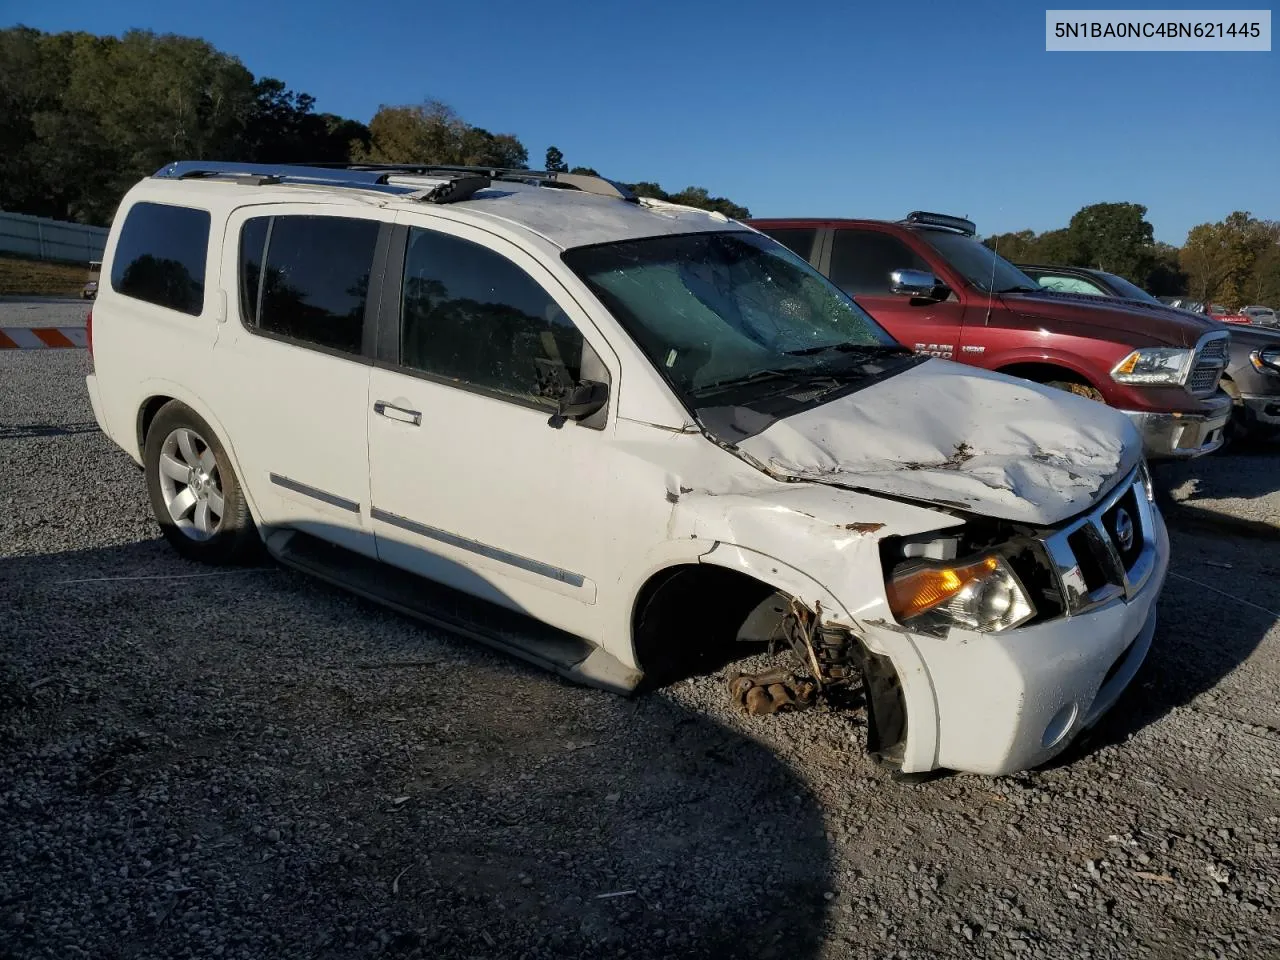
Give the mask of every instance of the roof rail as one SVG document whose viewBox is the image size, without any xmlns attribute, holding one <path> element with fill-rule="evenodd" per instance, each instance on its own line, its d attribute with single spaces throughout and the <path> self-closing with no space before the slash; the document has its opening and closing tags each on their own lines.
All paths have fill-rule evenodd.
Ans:
<svg viewBox="0 0 1280 960">
<path fill-rule="evenodd" d="M 176 161 L 158 170 L 153 177 L 165 179 L 217 178 L 255 185 L 290 183 L 308 185 L 353 187 L 403 195 L 430 202 L 455 202 L 466 199 L 495 180 L 532 183 L 548 187 L 573 189 L 592 194 L 635 202 L 636 198 L 626 186 L 598 176 L 507 168 L 435 164 L 384 164 L 340 163 L 266 164 L 219 161 Z M 440 181 L 433 185 L 424 185 L 421 180 Z"/>
<path fill-rule="evenodd" d="M 912 211 L 902 222 L 908 224 L 948 229 L 971 237 L 976 235 L 976 225 L 971 221 L 965 218 L 942 214 L 923 211 Z"/>
</svg>

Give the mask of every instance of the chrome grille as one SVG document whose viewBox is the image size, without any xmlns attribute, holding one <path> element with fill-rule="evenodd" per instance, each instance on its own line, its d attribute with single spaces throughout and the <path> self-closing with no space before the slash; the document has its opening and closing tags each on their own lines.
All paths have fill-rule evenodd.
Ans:
<svg viewBox="0 0 1280 960">
<path fill-rule="evenodd" d="M 1043 539 L 1043 543 L 1052 561 L 1069 615 L 1079 614 L 1117 599 L 1129 599 L 1143 587 L 1154 568 L 1155 549 L 1153 512 L 1142 481 L 1136 470 L 1090 512 Z"/>
<path fill-rule="evenodd" d="M 1208 394 L 1217 390 L 1221 375 L 1227 364 L 1229 348 L 1229 341 L 1226 335 L 1220 335 L 1216 338 L 1205 340 L 1197 352 L 1187 386 L 1188 390 L 1195 394 Z"/>
</svg>

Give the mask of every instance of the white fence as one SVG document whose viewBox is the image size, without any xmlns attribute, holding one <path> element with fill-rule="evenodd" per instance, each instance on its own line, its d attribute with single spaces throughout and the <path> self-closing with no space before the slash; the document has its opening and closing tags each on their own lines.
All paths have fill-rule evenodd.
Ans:
<svg viewBox="0 0 1280 960">
<path fill-rule="evenodd" d="M 84 263 L 102 260 L 109 229 L 8 212 L 0 211 L 0 252 L 10 252 L 39 259 Z"/>
</svg>

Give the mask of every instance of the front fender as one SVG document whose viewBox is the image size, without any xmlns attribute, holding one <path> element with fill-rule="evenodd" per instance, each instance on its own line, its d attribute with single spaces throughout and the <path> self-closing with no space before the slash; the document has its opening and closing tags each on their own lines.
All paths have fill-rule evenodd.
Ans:
<svg viewBox="0 0 1280 960">
<path fill-rule="evenodd" d="M 923 659 L 909 632 L 884 618 L 869 622 L 860 620 L 848 604 L 883 608 L 882 591 L 877 588 L 867 592 L 881 595 L 881 602 L 861 601 L 846 594 L 843 601 L 824 585 L 807 574 L 773 557 L 737 545 L 718 543 L 714 549 L 702 556 L 701 563 L 717 565 L 749 575 L 816 609 L 820 604 L 824 623 L 846 627 L 857 636 L 868 650 L 890 660 L 900 682 L 907 712 L 907 737 L 903 748 L 902 771 L 909 773 L 934 769 L 938 747 L 938 712 L 933 684 Z"/>
</svg>

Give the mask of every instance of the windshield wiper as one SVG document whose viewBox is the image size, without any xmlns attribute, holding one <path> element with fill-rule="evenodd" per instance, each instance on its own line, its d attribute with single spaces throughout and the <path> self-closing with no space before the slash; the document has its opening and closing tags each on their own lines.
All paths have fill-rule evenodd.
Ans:
<svg viewBox="0 0 1280 960">
<path fill-rule="evenodd" d="M 825 352 L 858 353 L 877 356 L 894 355 L 912 353 L 908 348 L 898 344 L 860 344 L 849 342 L 843 342 L 799 349 L 786 352 L 790 356 L 802 356 L 813 355 Z"/>
<path fill-rule="evenodd" d="M 742 387 L 770 381 L 785 380 L 800 384 L 806 384 L 816 382 L 831 382 L 836 378 L 832 373 L 811 371 L 797 368 L 771 368 L 757 371 L 745 375 L 723 379 L 706 384 L 691 391 L 694 396 L 700 397 L 730 389 Z"/>
</svg>

